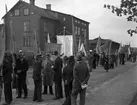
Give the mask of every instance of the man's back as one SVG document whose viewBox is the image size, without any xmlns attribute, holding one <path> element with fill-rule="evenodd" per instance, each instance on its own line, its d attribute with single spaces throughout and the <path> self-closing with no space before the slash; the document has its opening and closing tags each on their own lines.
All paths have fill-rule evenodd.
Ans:
<svg viewBox="0 0 137 105">
<path fill-rule="evenodd" d="M 87 83 L 90 75 L 89 72 L 87 65 L 83 62 L 81 61 L 77 63 L 74 67 L 74 71 L 73 75 L 74 77 L 74 81 L 75 85 L 80 85 L 81 87 L 81 83 L 84 83 L 82 82 Z"/>
</svg>

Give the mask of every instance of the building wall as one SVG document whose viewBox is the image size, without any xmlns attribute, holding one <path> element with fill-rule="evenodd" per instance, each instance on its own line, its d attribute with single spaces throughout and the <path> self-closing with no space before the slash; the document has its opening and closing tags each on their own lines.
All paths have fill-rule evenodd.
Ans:
<svg viewBox="0 0 137 105">
<path fill-rule="evenodd" d="M 15 46 L 15 50 L 18 51 L 20 49 L 24 50 L 26 52 L 31 52 L 36 51 L 36 46 L 34 46 L 34 34 L 35 36 L 33 28 L 34 29 L 36 30 L 36 34 L 37 33 L 39 32 L 38 27 L 39 21 L 38 21 L 40 17 L 41 16 L 39 16 L 30 8 L 25 5 L 17 5 L 15 9 L 14 7 L 6 16 L 5 19 L 7 27 L 7 33 L 6 37 L 7 36 L 6 40 L 7 46 L 7 50 L 9 50 L 13 47 L 12 45 L 12 41 L 11 43 L 12 39 L 11 32 L 10 21 L 12 21 L 12 30 L 14 37 L 15 43 L 16 41 Z M 30 38 L 30 46 L 28 47 L 24 47 L 23 44 L 23 39 L 25 36 L 29 36 Z M 24 32 L 24 23 L 25 21 L 29 21 L 30 23 L 30 31 L 28 32 Z M 29 12 L 30 14 L 26 16 L 24 16 L 23 12 L 24 8 L 29 8 Z M 19 9 L 20 13 L 20 15 L 18 16 L 14 16 L 14 11 L 17 9 Z"/>
<path fill-rule="evenodd" d="M 44 50 L 45 48 L 45 43 L 47 42 L 48 36 L 48 34 L 49 32 L 50 42 L 55 43 L 56 41 L 55 29 L 56 21 L 48 19 L 43 17 L 43 18 L 40 19 L 40 26 L 39 24 L 40 30 L 40 36 L 39 34 L 40 38 L 40 44 L 41 50 Z M 46 26 L 44 30 L 44 23 L 45 25 L 46 23 L 45 27 Z"/>
<path fill-rule="evenodd" d="M 84 43 L 85 49 L 88 50 L 89 49 L 88 46 L 89 41 L 88 43 L 89 39 L 89 23 L 86 22 L 78 18 L 74 17 L 73 19 L 74 25 L 74 32 L 76 36 L 76 43 L 78 48 L 79 40 L 81 40 L 81 43 Z M 81 32 L 78 32 L 79 31 Z"/>
</svg>

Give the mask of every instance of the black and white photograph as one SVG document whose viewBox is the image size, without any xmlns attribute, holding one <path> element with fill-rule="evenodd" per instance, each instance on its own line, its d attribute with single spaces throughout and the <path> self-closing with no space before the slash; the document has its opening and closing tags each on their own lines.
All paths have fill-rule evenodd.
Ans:
<svg viewBox="0 0 137 105">
<path fill-rule="evenodd" d="M 137 105 L 137 0 L 0 0 L 0 105 Z"/>
</svg>

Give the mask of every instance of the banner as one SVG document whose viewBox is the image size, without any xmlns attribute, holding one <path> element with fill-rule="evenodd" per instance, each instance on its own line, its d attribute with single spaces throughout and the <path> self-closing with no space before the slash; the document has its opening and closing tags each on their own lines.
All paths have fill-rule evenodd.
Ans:
<svg viewBox="0 0 137 105">
<path fill-rule="evenodd" d="M 109 52 L 110 47 L 111 43 L 111 40 L 109 40 L 105 42 L 106 43 L 102 45 L 101 48 L 101 52 L 104 52 L 108 54 Z"/>
<path fill-rule="evenodd" d="M 62 44 L 61 49 L 61 54 L 65 53 L 64 54 L 64 56 L 69 56 L 73 55 L 73 36 L 71 35 L 67 35 L 63 36 L 64 35 L 60 36 L 57 36 L 57 42 L 58 44 Z"/>
<path fill-rule="evenodd" d="M 86 56 L 87 56 L 84 45 L 82 42 L 80 49 L 80 51 L 82 51 L 85 55 Z"/>
</svg>

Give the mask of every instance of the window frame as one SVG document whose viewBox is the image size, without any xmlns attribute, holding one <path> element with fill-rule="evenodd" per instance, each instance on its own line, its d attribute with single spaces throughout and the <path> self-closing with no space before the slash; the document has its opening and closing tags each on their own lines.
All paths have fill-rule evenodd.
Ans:
<svg viewBox="0 0 137 105">
<path fill-rule="evenodd" d="M 23 47 L 30 47 L 31 43 L 30 40 L 30 36 L 23 36 Z"/>
<path fill-rule="evenodd" d="M 30 32 L 30 20 L 25 20 L 27 21 L 24 21 L 24 32 Z M 28 22 L 29 23 L 25 25 L 25 22 Z M 25 28 L 26 26 L 26 30 Z"/>
<path fill-rule="evenodd" d="M 30 14 L 29 9 L 30 8 L 24 8 L 23 10 L 23 14 L 24 16 L 28 16 Z M 27 14 L 26 15 L 26 11 L 24 10 L 28 10 Z"/>
<path fill-rule="evenodd" d="M 20 16 L 20 10 L 19 9 L 15 9 L 14 12 L 14 16 Z M 18 15 L 17 12 L 16 11 L 18 11 Z"/>
</svg>

